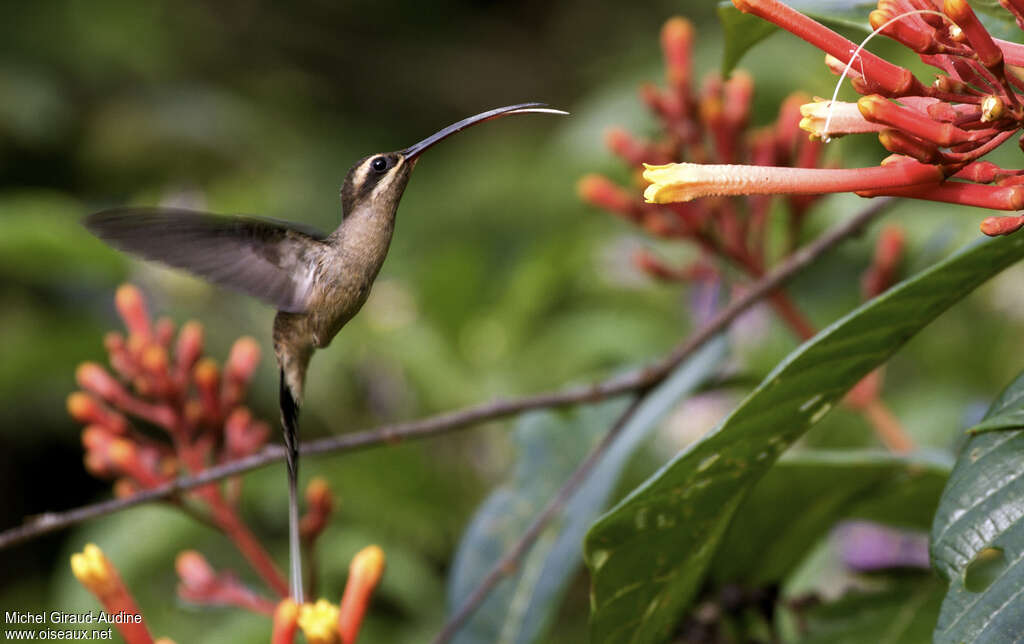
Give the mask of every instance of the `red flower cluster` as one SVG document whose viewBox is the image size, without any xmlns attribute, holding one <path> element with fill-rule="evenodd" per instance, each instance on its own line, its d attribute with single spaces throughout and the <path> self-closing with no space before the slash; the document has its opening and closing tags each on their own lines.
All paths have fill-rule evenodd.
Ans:
<svg viewBox="0 0 1024 644">
<path fill-rule="evenodd" d="M 597 174 L 584 177 L 578 185 L 582 199 L 639 225 L 653 236 L 689 241 L 702 250 L 702 258 L 687 266 L 671 266 L 648 251 L 640 251 L 633 260 L 637 266 L 655 279 L 684 282 L 720 279 L 721 264 L 731 264 L 753 279 L 763 276 L 769 263 L 766 219 L 772 207 L 772 194 L 721 188 L 682 199 L 650 199 L 650 186 L 643 199 L 640 194 L 647 182 L 639 176 L 643 166 L 645 180 L 660 169 L 693 168 L 731 169 L 749 172 L 842 173 L 846 170 L 817 168 L 821 161 L 822 141 L 808 138 L 800 129 L 801 107 L 807 97 L 792 95 L 784 101 L 774 125 L 751 131 L 747 124 L 753 91 L 751 77 L 739 71 L 726 81 L 716 74 L 707 78 L 698 92 L 692 89 L 692 63 L 693 27 L 684 18 L 672 18 L 664 25 L 661 35 L 668 87 L 662 90 L 649 85 L 642 88 L 643 99 L 662 124 L 662 137 L 655 141 L 641 141 L 616 128 L 607 133 L 608 147 L 634 169 L 637 185 L 632 192 Z M 880 370 L 864 379 L 849 395 L 847 404 L 864 414 L 885 444 L 898 452 L 913 446 L 879 397 L 882 378 Z M 894 282 L 903 253 L 903 232 L 895 227 L 887 229 L 879 240 L 874 261 L 863 278 L 863 293 L 868 299 L 882 292 Z M 770 295 L 773 308 L 800 339 L 808 339 L 816 334 L 816 330 L 782 289 Z M 818 197 L 811 190 L 785 196 L 788 216 L 789 250 L 795 250 L 808 209 Z M 663 197 L 674 189 L 666 187 L 658 196 Z M 751 166 L 732 165 L 740 161 L 751 162 Z M 723 195 L 697 199 L 693 196 Z M 723 180 L 721 172 L 711 178 Z M 654 167 L 645 162 L 665 164 Z"/>
<path fill-rule="evenodd" d="M 277 604 L 252 592 L 229 573 L 216 573 L 201 555 L 194 551 L 184 551 L 179 555 L 176 565 L 181 581 L 179 592 L 183 599 L 210 604 L 225 604 L 239 606 L 273 617 L 271 644 L 294 644 L 298 630 L 302 630 L 308 644 L 355 644 L 370 598 L 384 571 L 385 560 L 383 551 L 375 545 L 360 550 L 352 560 L 344 594 L 338 607 L 323 599 L 298 606 L 289 598 L 282 599 Z M 87 544 L 82 552 L 71 556 L 72 573 L 98 600 L 127 644 L 175 644 L 170 638 L 153 639 L 135 600 L 113 564 L 96 544 Z"/>
<path fill-rule="evenodd" d="M 194 475 L 213 465 L 252 455 L 267 444 L 270 426 L 253 416 L 243 402 L 261 355 L 256 340 L 244 337 L 235 342 L 223 367 L 203 355 L 203 327 L 197 322 L 188 322 L 178 332 L 169 319 L 152 320 L 139 289 L 127 284 L 118 289 L 114 302 L 128 333 L 110 332 L 104 340 L 113 374 L 98 363 L 82 363 L 75 376 L 82 390 L 71 394 L 66 402 L 71 416 L 86 425 L 82 433 L 86 468 L 96 476 L 115 479 L 115 495 L 125 496 L 169 482 L 179 476 Z M 303 628 L 309 643 L 354 643 L 373 589 L 383 572 L 383 553 L 374 545 L 357 555 L 340 609 L 324 601 L 298 606 L 287 599 L 288 584 L 261 543 L 236 512 L 243 479 L 235 476 L 222 485 L 212 483 L 195 489 L 171 503 L 221 530 L 234 544 L 277 598 L 269 598 L 247 587 L 230 571 L 216 571 L 198 551 L 186 550 L 179 554 L 176 565 L 180 580 L 178 595 L 186 601 L 209 605 L 228 605 L 275 617 L 274 644 L 292 644 L 296 628 Z M 72 557 L 72 570 L 109 610 L 129 610 L 138 615 L 137 605 L 110 562 L 95 545 Z M 335 501 L 324 479 L 313 479 L 306 490 L 307 510 L 301 521 L 303 544 L 310 553 L 329 520 Z M 121 628 L 125 640 L 131 644 L 152 642 L 144 623 L 139 621 Z M 290 628 L 280 629 L 281 616 L 294 613 Z"/>
<path fill-rule="evenodd" d="M 798 128 L 800 106 L 808 98 L 794 94 L 784 102 L 774 125 L 751 131 L 748 122 L 754 86 L 750 76 L 740 71 L 725 81 L 717 74 L 709 75 L 698 90 L 694 90 L 692 68 L 693 26 L 683 18 L 671 18 L 660 32 L 666 67 L 667 88 L 644 85 L 640 95 L 662 125 L 662 136 L 656 141 L 639 141 L 622 129 L 610 129 L 606 138 L 609 148 L 635 170 L 637 182 L 641 186 L 640 172 L 645 163 L 667 164 L 685 160 L 701 163 L 775 165 L 814 169 L 821 162 L 822 143 L 809 140 Z M 581 179 L 578 188 L 583 200 L 628 219 L 658 237 L 684 239 L 694 242 L 704 251 L 704 258 L 687 267 L 669 267 L 648 252 L 637 254 L 636 265 L 658 279 L 697 281 L 718 275 L 713 257 L 723 258 L 753 276 L 763 274 L 766 264 L 766 221 L 772 199 L 761 196 L 744 199 L 705 199 L 683 203 L 646 204 L 636 191 L 627 191 L 601 175 L 590 175 Z M 813 196 L 795 196 L 787 199 L 791 237 L 794 244 Z M 793 317 L 794 323 L 807 329 L 807 324 Z"/>
<path fill-rule="evenodd" d="M 803 106 L 803 127 L 819 138 L 874 131 L 891 155 L 875 168 L 794 172 L 781 168 L 659 166 L 650 168 L 645 176 L 654 183 L 646 194 L 651 201 L 684 201 L 702 196 L 726 194 L 815 194 L 850 191 L 866 197 L 887 195 L 954 203 L 1001 210 L 1024 209 L 1024 170 L 1004 169 L 980 159 L 1013 136 L 1024 125 L 1023 82 L 1011 66 L 1024 64 L 1024 46 L 992 38 L 965 0 L 881 0 L 870 16 L 872 27 L 916 52 L 924 62 L 941 70 L 933 84 L 925 86 L 908 70 L 872 54 L 834 32 L 776 0 L 732 0 L 736 8 L 769 21 L 825 51 L 827 66 L 836 73 L 848 75 L 855 90 L 864 96 L 855 104 L 823 101 Z M 980 227 L 986 235 L 1006 234 L 1024 227 L 1023 217 L 987 218 Z M 1024 26 L 1024 1 L 1000 0 L 1001 4 Z"/>
</svg>

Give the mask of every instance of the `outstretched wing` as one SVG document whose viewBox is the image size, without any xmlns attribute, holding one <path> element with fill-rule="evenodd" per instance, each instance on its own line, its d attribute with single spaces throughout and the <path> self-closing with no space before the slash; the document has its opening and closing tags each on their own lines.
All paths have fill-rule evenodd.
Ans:
<svg viewBox="0 0 1024 644">
<path fill-rule="evenodd" d="M 283 311 L 302 312 L 306 310 L 313 285 L 317 253 L 326 236 L 312 228 L 272 219 L 218 215 L 174 208 L 118 208 L 95 213 L 86 217 L 84 224 L 94 234 L 119 249 L 178 268 L 187 270 L 216 284 L 252 295 Z"/>
</svg>

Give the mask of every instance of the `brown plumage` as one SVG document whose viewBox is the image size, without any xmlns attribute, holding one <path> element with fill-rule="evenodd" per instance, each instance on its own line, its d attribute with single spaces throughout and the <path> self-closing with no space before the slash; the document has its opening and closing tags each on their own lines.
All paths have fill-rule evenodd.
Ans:
<svg viewBox="0 0 1024 644">
<path fill-rule="evenodd" d="M 342 222 L 330 236 L 296 223 L 248 216 L 226 216 L 169 208 L 120 208 L 96 213 L 85 218 L 87 229 L 117 248 L 197 274 L 216 284 L 255 296 L 278 309 L 273 326 L 274 351 L 280 368 L 280 407 L 289 478 L 289 522 L 292 594 L 296 602 L 302 604 L 301 560 L 298 527 L 297 480 L 298 470 L 298 418 L 308 365 L 314 351 L 328 346 L 340 329 L 360 310 L 385 259 L 393 233 L 396 211 L 420 153 L 456 132 L 486 120 L 511 114 L 534 112 L 566 114 L 537 103 L 526 103 L 492 110 L 464 119 L 403 150 L 364 157 L 349 170 L 341 190 Z"/>
</svg>

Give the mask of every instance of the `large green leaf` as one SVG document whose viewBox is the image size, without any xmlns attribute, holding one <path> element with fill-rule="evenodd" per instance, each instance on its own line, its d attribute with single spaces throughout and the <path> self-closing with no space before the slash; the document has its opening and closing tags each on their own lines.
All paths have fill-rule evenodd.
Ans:
<svg viewBox="0 0 1024 644">
<path fill-rule="evenodd" d="M 730 1 L 720 2 L 717 8 L 719 19 L 723 29 L 725 46 L 723 51 L 722 74 L 727 75 L 732 71 L 742 58 L 745 53 L 755 45 L 766 38 L 778 29 L 773 24 L 758 17 L 741 12 L 734 7 Z"/>
<path fill-rule="evenodd" d="M 854 517 L 927 530 L 952 464 L 927 455 L 898 456 L 881 450 L 848 450 L 844 451 L 810 451 L 783 458 L 753 488 L 736 513 L 708 573 L 718 583 L 738 582 L 750 585 L 764 585 L 781 582 L 806 556 L 811 547 L 840 520 Z M 883 502 L 892 494 L 899 495 L 900 505 Z"/>
<path fill-rule="evenodd" d="M 944 492 L 932 527 L 930 551 L 933 564 L 940 574 L 950 582 L 934 636 L 936 642 L 985 642 L 1016 641 L 1024 631 L 1024 475 L 1024 429 L 980 434 L 971 437 L 964 446 Z M 1024 377 L 1024 373 L 1005 389 L 989 410 L 986 420 L 998 418 L 1024 405 Z"/>
<path fill-rule="evenodd" d="M 543 633 L 559 604 L 568 583 L 581 566 L 580 543 L 587 528 L 607 505 L 625 463 L 668 411 L 717 372 L 725 357 L 725 339 L 719 336 L 684 363 L 666 381 L 647 396 L 598 465 L 553 524 L 532 549 L 517 575 L 499 585 L 456 636 L 455 643 L 533 642 Z M 620 399 L 566 413 L 540 412 L 524 416 L 514 434 L 519 456 L 513 479 L 495 490 L 478 510 L 459 546 L 450 578 L 449 605 L 458 608 L 492 566 L 519 536 L 624 408 L 626 401 Z"/>
<path fill-rule="evenodd" d="M 925 644 L 931 640 L 931 631 L 942 600 L 942 583 L 932 575 L 915 574 L 907 578 L 890 582 L 887 588 L 879 591 L 852 591 L 835 601 L 817 606 L 802 614 L 807 635 L 799 640 L 801 644 L 862 644 L 866 642 L 877 644 Z"/>
<path fill-rule="evenodd" d="M 1020 376 L 1000 397 L 998 404 L 994 404 L 983 420 L 970 428 L 969 433 L 976 434 L 993 431 L 1024 428 L 1024 388 L 1017 385 L 1020 381 Z M 1014 391 L 1018 391 L 1017 395 L 1010 395 Z"/>
<path fill-rule="evenodd" d="M 592 528 L 585 541 L 585 558 L 592 574 L 592 634 L 595 642 L 647 642 L 664 640 L 692 600 L 734 514 L 753 484 L 762 477 L 782 452 L 831 409 L 854 384 L 879 365 L 932 320 L 993 275 L 1020 259 L 1024 252 L 1024 237 L 980 240 L 857 309 L 818 334 L 785 359 L 716 430 L 680 454 L 603 517 Z"/>
</svg>

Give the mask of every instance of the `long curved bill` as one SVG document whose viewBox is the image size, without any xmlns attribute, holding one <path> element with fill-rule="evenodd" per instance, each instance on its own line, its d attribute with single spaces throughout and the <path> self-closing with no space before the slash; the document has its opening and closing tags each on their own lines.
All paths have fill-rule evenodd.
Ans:
<svg viewBox="0 0 1024 644">
<path fill-rule="evenodd" d="M 436 133 L 400 152 L 407 159 L 412 160 L 428 148 L 450 136 L 467 128 L 485 121 L 513 114 L 532 113 L 541 113 L 563 115 L 568 115 L 568 112 L 547 107 L 544 103 L 531 102 L 497 108 L 468 117 L 444 128 Z"/>
</svg>

